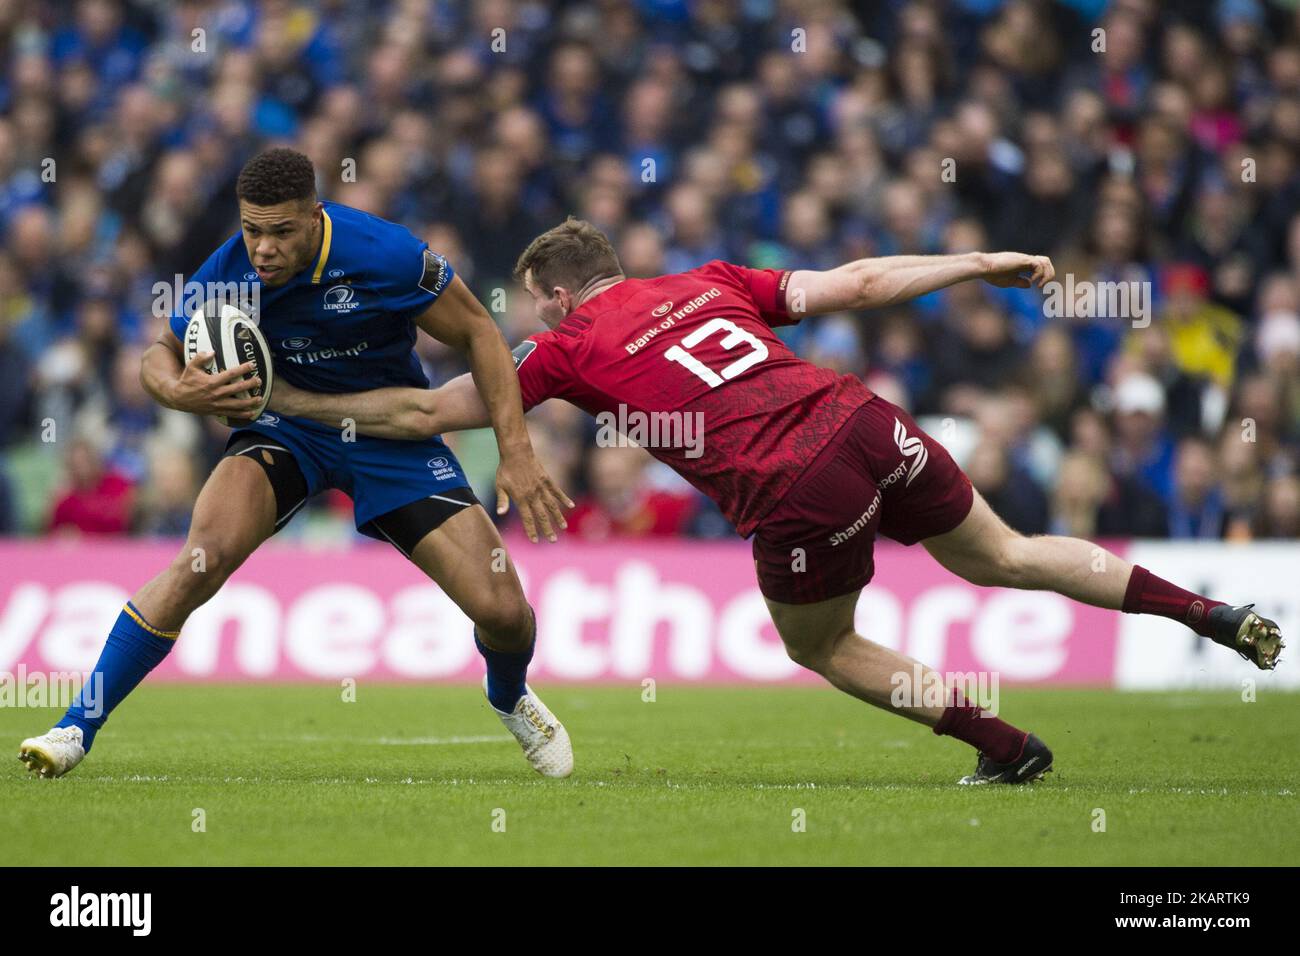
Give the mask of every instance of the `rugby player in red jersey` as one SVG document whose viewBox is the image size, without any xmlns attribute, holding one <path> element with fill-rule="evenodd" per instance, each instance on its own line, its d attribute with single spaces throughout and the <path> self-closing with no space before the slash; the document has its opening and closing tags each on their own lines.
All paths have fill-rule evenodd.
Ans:
<svg viewBox="0 0 1300 956">
<path fill-rule="evenodd" d="M 1004 287 L 1042 285 L 1055 276 L 1049 258 L 1009 252 L 863 259 L 826 271 L 756 270 L 716 260 L 680 275 L 627 279 L 609 240 L 591 224 L 573 218 L 535 239 L 518 259 L 517 271 L 548 330 L 531 337 L 514 350 L 524 410 L 551 398 L 563 398 L 591 414 L 689 429 L 687 416 L 703 425 L 703 443 L 653 443 L 646 449 L 719 504 L 740 535 L 752 537 L 758 582 L 789 656 L 847 693 L 969 743 L 979 751 L 976 771 L 962 783 L 1023 783 L 1051 769 L 1052 753 L 1040 739 L 990 715 L 957 693 L 938 704 L 917 692 L 906 707 L 891 702 L 899 674 L 912 674 L 916 661 L 856 634 L 853 621 L 860 591 L 873 575 L 873 540 L 879 534 L 909 546 L 919 541 L 943 567 L 977 585 L 1050 590 L 1098 607 L 1170 617 L 1269 670 L 1283 645 L 1277 625 L 1253 612 L 1183 590 L 1111 554 L 1096 562 L 1097 546 L 1077 538 L 1019 535 L 997 517 L 946 451 L 901 408 L 872 393 L 858 378 L 819 368 L 795 356 L 772 330 L 809 315 L 886 307 L 973 278 Z M 271 408 L 337 425 L 347 416 L 362 433 L 409 438 L 488 425 L 487 409 L 468 374 L 431 391 L 391 388 L 350 395 L 318 395 L 276 390 Z M 942 679 L 925 670 L 923 683 Z"/>
</svg>

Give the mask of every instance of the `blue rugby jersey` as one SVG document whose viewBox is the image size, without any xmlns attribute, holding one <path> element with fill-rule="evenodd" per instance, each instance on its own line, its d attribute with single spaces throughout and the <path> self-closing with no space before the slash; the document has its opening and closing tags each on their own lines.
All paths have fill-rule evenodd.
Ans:
<svg viewBox="0 0 1300 956">
<path fill-rule="evenodd" d="M 324 201 L 321 250 L 310 264 L 281 287 L 263 285 L 250 262 L 240 232 L 223 243 L 186 282 L 186 299 L 178 304 L 170 319 L 171 330 L 182 342 L 188 318 L 207 295 L 191 297 L 189 291 L 196 283 L 209 290 L 212 283 L 257 285 L 260 308 L 254 316 L 271 350 L 276 374 L 298 388 L 325 393 L 353 392 L 388 386 L 429 387 L 428 381 L 413 350 L 418 332 L 414 322 L 449 285 L 454 274 L 450 264 L 404 227 L 350 207 Z M 240 307 L 250 311 L 247 300 Z"/>
</svg>

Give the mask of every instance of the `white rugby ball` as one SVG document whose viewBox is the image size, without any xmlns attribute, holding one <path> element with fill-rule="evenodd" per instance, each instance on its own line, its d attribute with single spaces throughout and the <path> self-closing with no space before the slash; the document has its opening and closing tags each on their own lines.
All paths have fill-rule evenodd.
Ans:
<svg viewBox="0 0 1300 956">
<path fill-rule="evenodd" d="M 253 320 L 236 306 L 214 300 L 196 310 L 187 325 L 183 344 L 185 361 L 188 365 L 198 353 L 214 352 L 206 369 L 211 375 L 250 361 L 255 363 L 255 375 L 261 379 L 261 385 L 238 393 L 239 397 L 260 398 L 260 403 L 251 418 L 239 419 L 217 416 L 226 425 L 236 427 L 247 424 L 261 416 L 269 400 L 273 383 L 273 368 L 271 354 L 264 337 Z"/>
</svg>

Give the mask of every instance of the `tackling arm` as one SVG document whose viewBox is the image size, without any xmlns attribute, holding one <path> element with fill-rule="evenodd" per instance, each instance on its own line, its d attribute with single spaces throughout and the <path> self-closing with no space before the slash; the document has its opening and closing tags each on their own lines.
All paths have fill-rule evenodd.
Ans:
<svg viewBox="0 0 1300 956">
<path fill-rule="evenodd" d="M 1054 269 L 1048 257 L 1009 252 L 924 256 L 901 256 L 861 259 L 828 271 L 799 270 L 793 273 L 788 284 L 786 298 L 790 314 L 794 317 L 891 306 L 963 281 L 979 278 L 1001 287 L 1043 285 L 1054 277 Z"/>
<path fill-rule="evenodd" d="M 310 419 L 338 428 L 345 428 L 350 422 L 357 432 L 374 437 L 403 440 L 421 440 L 440 433 L 491 426 L 491 417 L 471 375 L 467 373 L 452 380 L 435 390 L 406 387 L 387 387 L 358 393 L 328 394 L 305 391 L 288 384 L 282 377 L 276 377 L 269 408 L 281 414 Z"/>
<path fill-rule="evenodd" d="M 495 432 L 500 458 L 496 479 L 498 515 L 505 513 L 512 498 L 518 508 L 526 535 L 535 542 L 539 531 L 552 541 L 556 541 L 558 530 L 567 526 L 562 511 L 574 503 L 555 485 L 535 457 L 524 421 L 521 395 L 513 357 L 494 321 L 458 276 L 415 322 L 424 332 L 466 353 L 471 375 Z"/>
<path fill-rule="evenodd" d="M 497 325 L 458 275 L 427 311 L 416 319 L 416 324 L 429 335 L 466 354 L 474 384 L 482 397 L 503 459 L 515 454 L 532 456 L 531 444 L 523 420 L 522 401 L 512 356 Z"/>
</svg>

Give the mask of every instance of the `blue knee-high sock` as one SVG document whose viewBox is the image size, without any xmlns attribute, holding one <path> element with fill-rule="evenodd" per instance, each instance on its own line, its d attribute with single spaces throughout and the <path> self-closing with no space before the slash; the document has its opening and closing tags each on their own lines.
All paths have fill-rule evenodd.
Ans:
<svg viewBox="0 0 1300 956">
<path fill-rule="evenodd" d="M 504 652 L 491 649 L 481 642 L 475 628 L 474 635 L 475 644 L 487 664 L 487 695 L 490 703 L 496 710 L 506 713 L 512 713 L 516 704 L 526 691 L 526 673 L 535 649 L 536 623 L 533 619 L 533 638 L 527 650 L 522 652 Z"/>
<path fill-rule="evenodd" d="M 90 679 L 56 727 L 76 726 L 83 730 L 83 745 L 87 753 L 91 748 L 96 734 L 106 721 L 109 714 L 171 650 L 179 632 L 164 632 L 148 624 L 133 605 L 128 601 L 112 629 Z"/>
</svg>

